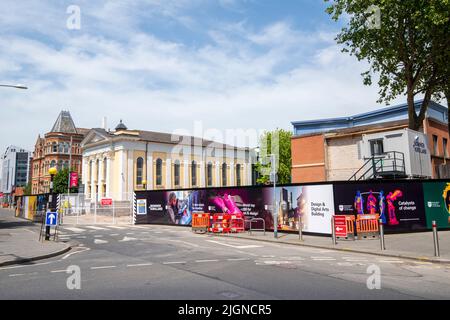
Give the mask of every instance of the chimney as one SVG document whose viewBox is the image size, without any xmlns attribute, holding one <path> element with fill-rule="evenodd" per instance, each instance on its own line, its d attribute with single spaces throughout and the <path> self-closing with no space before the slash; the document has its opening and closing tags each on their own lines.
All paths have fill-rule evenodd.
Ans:
<svg viewBox="0 0 450 320">
<path fill-rule="evenodd" d="M 102 120 L 102 128 L 105 130 L 107 130 L 107 118 L 105 115 Z"/>
</svg>

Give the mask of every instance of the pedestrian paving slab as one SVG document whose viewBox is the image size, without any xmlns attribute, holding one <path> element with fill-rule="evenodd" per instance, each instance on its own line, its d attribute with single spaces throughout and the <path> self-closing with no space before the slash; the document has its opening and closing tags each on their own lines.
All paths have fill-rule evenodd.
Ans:
<svg viewBox="0 0 450 320">
<path fill-rule="evenodd" d="M 284 244 L 297 245 L 352 252 L 371 254 L 392 257 L 402 258 L 450 264 L 450 231 L 440 231 L 438 235 L 439 239 L 440 257 L 434 257 L 434 245 L 432 232 L 427 232 L 403 234 L 397 234 L 385 235 L 385 244 L 386 250 L 381 250 L 380 239 L 350 240 L 338 240 L 336 245 L 333 245 L 331 237 L 303 235 L 303 241 L 300 241 L 298 234 L 286 233 L 279 233 L 278 238 L 274 238 L 273 232 L 262 233 L 254 232 L 252 234 L 246 233 L 223 235 L 225 237 L 232 237 Z"/>
<path fill-rule="evenodd" d="M 52 257 L 66 252 L 70 249 L 70 245 L 66 243 L 51 241 L 39 241 L 39 227 L 31 222 L 14 217 L 14 212 L 11 210 L 0 209 L 0 266 L 4 266 L 9 265 L 29 262 Z"/>
</svg>

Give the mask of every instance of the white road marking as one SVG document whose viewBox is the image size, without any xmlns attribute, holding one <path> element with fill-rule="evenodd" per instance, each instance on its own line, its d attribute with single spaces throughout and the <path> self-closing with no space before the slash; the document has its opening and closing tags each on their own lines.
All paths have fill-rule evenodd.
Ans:
<svg viewBox="0 0 450 320">
<path fill-rule="evenodd" d="M 103 235 L 94 235 L 95 238 L 99 238 L 103 237 Z"/>
<path fill-rule="evenodd" d="M 95 239 L 94 242 L 96 244 L 105 244 L 109 242 L 107 240 Z"/>
<path fill-rule="evenodd" d="M 118 226 L 110 225 L 112 226 L 108 226 L 108 227 L 116 229 L 119 229 L 122 230 L 127 228 L 122 226 Z"/>
<path fill-rule="evenodd" d="M 22 276 L 26 274 L 10 274 L 9 277 L 13 277 Z"/>
<path fill-rule="evenodd" d="M 110 234 L 110 236 L 118 236 L 120 234 Z"/>
<path fill-rule="evenodd" d="M 61 260 L 65 260 L 66 259 L 72 255 L 79 253 L 86 252 L 84 251 L 89 251 L 90 249 L 91 248 L 83 247 L 78 249 L 82 249 L 80 250 L 74 251 L 76 252 L 69 253 L 62 257 Z M 98 240 L 101 241 L 103 240 Z"/>
<path fill-rule="evenodd" d="M 116 268 L 116 266 L 101 266 L 97 267 L 92 267 L 89 269 L 93 270 L 102 269 L 107 269 Z"/>
<path fill-rule="evenodd" d="M 86 230 L 75 227 L 62 227 L 66 230 L 67 230 L 79 233 L 82 232 L 86 231 Z"/>
<path fill-rule="evenodd" d="M 85 227 L 90 229 L 97 230 L 109 230 L 107 229 L 102 227 L 94 226 L 87 226 Z"/>
<path fill-rule="evenodd" d="M 125 236 L 122 240 L 119 240 L 119 242 L 126 242 L 131 241 L 135 241 L 138 239 L 134 238 Z"/>
<path fill-rule="evenodd" d="M 175 262 L 163 262 L 164 265 L 179 264 L 184 264 L 187 262 L 185 261 L 177 261 Z"/>
<path fill-rule="evenodd" d="M 51 273 L 65 273 L 68 271 L 66 270 L 55 270 L 51 271 Z"/>
<path fill-rule="evenodd" d="M 177 242 L 186 244 L 187 245 L 194 247 L 200 247 L 199 245 L 192 243 L 180 240 L 170 239 L 160 238 L 160 240 L 167 241 Z"/>
<path fill-rule="evenodd" d="M 395 260 L 378 260 L 378 262 L 385 263 L 396 263 L 403 264 L 404 262 L 405 261 Z"/>
<path fill-rule="evenodd" d="M 154 264 L 150 263 L 142 263 L 140 264 L 130 264 L 126 266 L 129 267 L 140 267 L 147 266 L 151 266 Z"/>
<path fill-rule="evenodd" d="M 238 249 L 245 249 L 256 248 L 260 248 L 264 246 L 254 245 L 233 245 L 222 242 L 211 240 L 206 240 L 206 241 L 214 243 L 221 245 L 230 247 Z"/>
<path fill-rule="evenodd" d="M 77 237 L 73 237 L 76 239 L 86 239 L 86 236 L 75 236 Z"/>
<path fill-rule="evenodd" d="M 231 259 L 227 259 L 227 261 L 247 261 L 251 259 L 246 258 L 229 258 Z"/>
<path fill-rule="evenodd" d="M 220 260 L 212 259 L 210 260 L 197 260 L 194 262 L 199 263 L 204 263 L 213 262 L 217 262 Z"/>
<path fill-rule="evenodd" d="M 125 234 L 129 235 L 133 235 L 135 233 L 133 232 L 129 232 Z"/>
</svg>

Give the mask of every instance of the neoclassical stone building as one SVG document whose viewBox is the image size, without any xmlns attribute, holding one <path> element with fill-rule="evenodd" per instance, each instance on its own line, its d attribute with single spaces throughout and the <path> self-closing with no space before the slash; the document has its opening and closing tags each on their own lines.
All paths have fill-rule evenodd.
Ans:
<svg viewBox="0 0 450 320">
<path fill-rule="evenodd" d="M 129 130 L 121 121 L 114 131 L 109 131 L 99 128 L 91 129 L 81 143 L 83 159 L 83 183 L 85 183 L 85 196 L 91 199 L 112 198 L 116 200 L 130 200 L 134 190 L 144 189 L 153 190 L 205 187 L 240 186 L 252 184 L 252 155 L 250 150 L 246 148 L 240 148 L 187 136 L 177 136 L 165 133 L 137 130 Z"/>
</svg>

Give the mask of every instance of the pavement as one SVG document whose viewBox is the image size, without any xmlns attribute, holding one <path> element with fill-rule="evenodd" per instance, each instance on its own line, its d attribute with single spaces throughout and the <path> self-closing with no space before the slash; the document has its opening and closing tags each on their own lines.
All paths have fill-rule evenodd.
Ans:
<svg viewBox="0 0 450 320">
<path fill-rule="evenodd" d="M 9 209 L 0 209 L 0 267 L 10 265 L 28 263 L 38 260 L 46 259 L 52 257 L 62 254 L 70 250 L 70 244 L 61 242 L 49 241 L 39 241 L 39 235 L 40 225 L 31 222 L 23 219 L 14 217 L 14 211 Z"/>
<path fill-rule="evenodd" d="M 303 241 L 300 241 L 298 234 L 290 233 L 278 233 L 278 238 L 275 238 L 273 232 L 259 232 L 232 234 L 222 235 L 220 236 L 276 243 L 311 247 L 349 252 L 369 254 L 373 255 L 425 261 L 436 263 L 443 263 L 450 264 L 450 230 L 438 231 L 440 257 L 434 257 L 434 246 L 433 233 L 429 232 L 394 234 L 385 235 L 385 246 L 386 250 L 381 250 L 381 246 L 380 239 L 346 240 L 338 240 L 336 245 L 333 245 L 331 237 L 313 236 L 303 235 Z"/>
<path fill-rule="evenodd" d="M 305 246 L 209 235 L 193 234 L 189 228 L 154 225 L 102 225 L 98 224 L 70 225 L 64 224 L 61 228 L 61 240 L 73 244 L 72 249 L 64 255 L 43 260 L 38 263 L 4 267 L 0 267 L 0 299 L 101 299 L 124 300 L 131 299 L 180 300 L 184 301 L 195 300 L 239 300 L 354 299 L 358 300 L 387 299 L 450 299 L 450 265 L 425 261 L 412 260 Z M 74 287 L 78 278 L 80 286 Z"/>
</svg>

